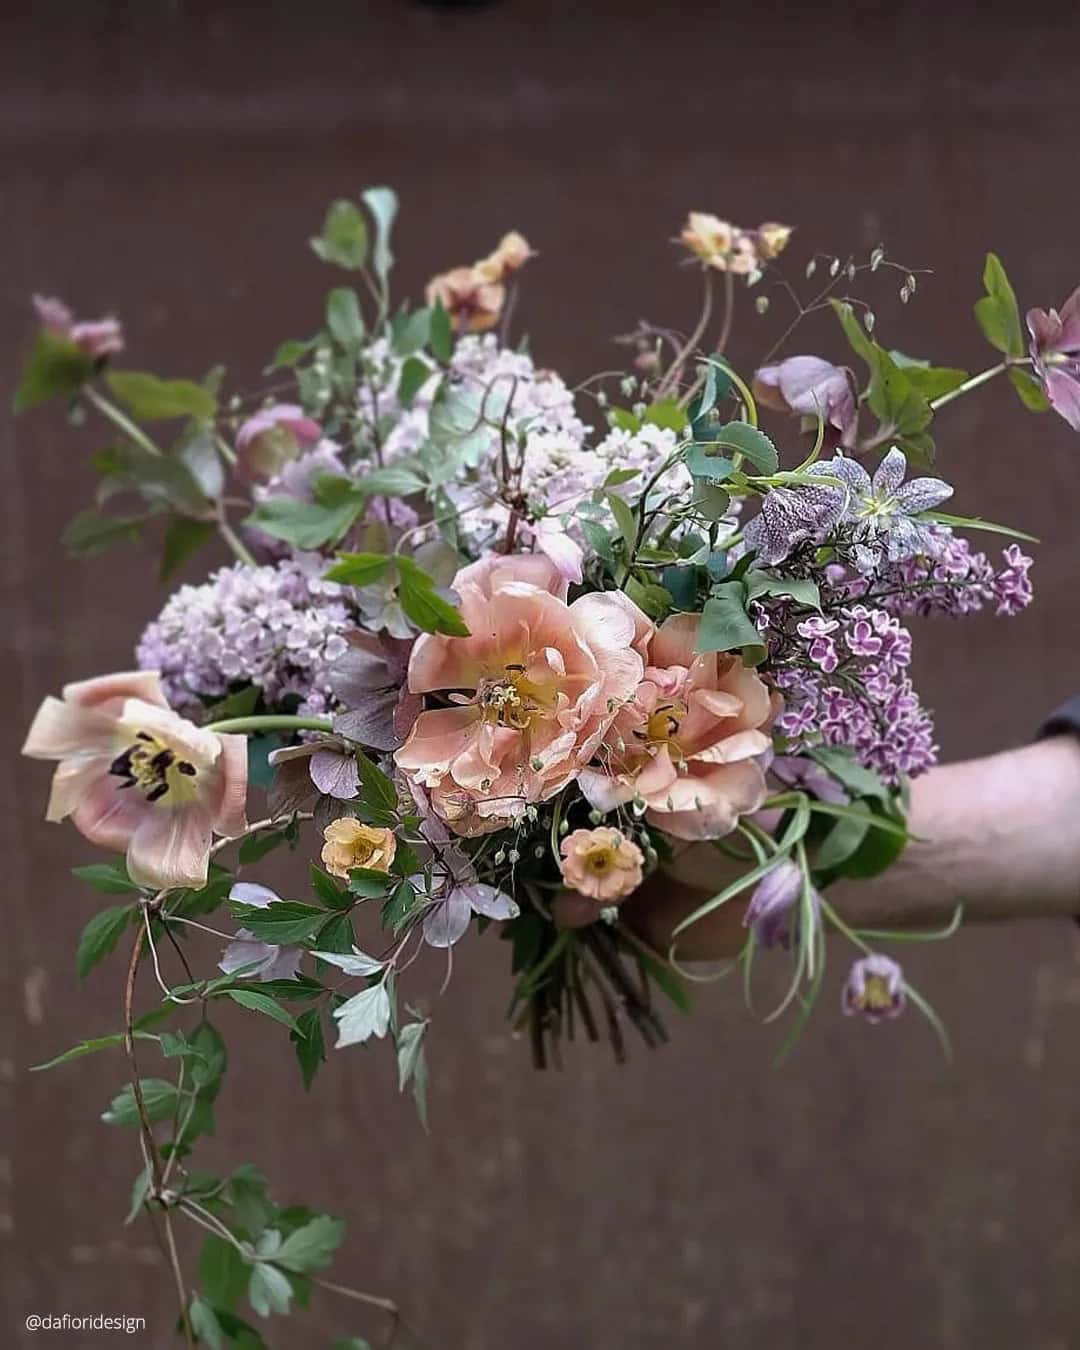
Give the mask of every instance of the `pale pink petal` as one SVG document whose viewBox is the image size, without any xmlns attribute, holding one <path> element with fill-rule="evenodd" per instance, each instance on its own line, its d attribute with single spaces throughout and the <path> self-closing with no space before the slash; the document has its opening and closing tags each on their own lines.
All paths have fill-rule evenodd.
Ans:
<svg viewBox="0 0 1080 1350">
<path fill-rule="evenodd" d="M 395 762 L 404 770 L 421 770 L 437 764 L 446 768 L 454 757 L 462 753 L 467 744 L 468 737 L 480 718 L 479 709 L 471 706 L 431 710 L 420 714 L 406 743 L 394 755 Z"/>
<path fill-rule="evenodd" d="M 483 675 L 483 665 L 470 639 L 453 639 L 437 634 L 421 634 L 413 648 L 408 671 L 408 688 L 411 693 L 420 694 L 446 689 L 473 689 L 478 687 Z M 465 621 L 474 633 L 478 632 L 477 616 L 463 607 Z"/>
<path fill-rule="evenodd" d="M 472 913 L 472 905 L 456 890 L 428 914 L 423 923 L 423 936 L 430 946 L 438 948 L 446 948 L 455 944 L 467 931 Z"/>
<path fill-rule="evenodd" d="M 67 684 L 62 691 L 64 700 L 89 707 L 115 700 L 139 699 L 143 702 L 167 709 L 168 703 L 162 691 L 160 675 L 157 671 L 133 671 L 106 675 Z"/>
<path fill-rule="evenodd" d="M 582 583 L 584 554 L 581 547 L 560 529 L 542 528 L 537 531 L 535 536 L 536 546 L 556 567 L 561 575 L 569 581 L 578 584 Z"/>
<path fill-rule="evenodd" d="M 210 812 L 196 803 L 174 809 L 159 803 L 152 806 L 136 830 L 128 846 L 127 861 L 129 876 L 139 884 L 156 888 L 201 887 L 206 883 L 212 834 Z"/>
<path fill-rule="evenodd" d="M 1074 430 L 1080 431 L 1080 381 L 1063 371 L 1051 369 L 1043 376 L 1046 393 L 1055 411 L 1066 420 Z"/>
<path fill-rule="evenodd" d="M 141 731 L 151 734 L 167 744 L 179 756 L 201 767 L 213 765 L 221 754 L 225 737 L 198 727 L 173 711 L 133 698 L 124 701 L 119 716 L 123 730 L 135 733 Z M 234 738 L 246 745 L 246 737 Z"/>
<path fill-rule="evenodd" d="M 516 917 L 520 911 L 515 901 L 504 892 L 492 886 L 481 883 L 471 883 L 456 888 L 451 897 L 458 896 L 466 900 L 475 912 L 492 919 L 503 921 Z"/>
<path fill-rule="evenodd" d="M 697 614 L 675 614 L 666 619 L 661 625 L 651 643 L 649 653 L 649 665 L 659 667 L 681 666 L 689 667 L 697 656 L 696 645 L 700 628 L 701 616 Z"/>
<path fill-rule="evenodd" d="M 648 818 L 652 824 L 677 838 L 692 840 L 720 838 L 732 832 L 740 816 L 758 811 L 767 794 L 764 773 L 756 762 L 749 760 L 735 764 L 715 766 L 705 775 L 682 778 L 668 790 L 663 803 L 650 802 Z"/>
<path fill-rule="evenodd" d="M 515 555 L 491 554 L 459 571 L 453 582 L 453 588 L 460 593 L 467 588 L 475 588 L 483 595 L 489 598 L 505 585 L 515 582 L 523 583 L 547 592 L 559 599 L 565 599 L 568 588 L 567 581 L 550 558 L 539 554 Z"/>
<path fill-rule="evenodd" d="M 761 755 L 770 749 L 771 741 L 768 736 L 758 730 L 745 730 L 723 738 L 713 745 L 701 750 L 694 751 L 692 757 L 695 762 L 718 763 L 731 763 Z"/>
<path fill-rule="evenodd" d="M 134 834 L 153 809 L 134 788 L 123 789 L 119 779 L 108 776 L 106 770 L 100 770 L 92 779 L 88 776 L 81 785 L 82 789 L 78 799 L 69 806 L 73 823 L 83 836 L 98 846 L 119 851 L 127 848 Z M 54 804 L 50 799 L 50 811 Z"/>
<path fill-rule="evenodd" d="M 596 769 L 585 769 L 580 774 L 577 781 L 585 798 L 595 810 L 606 813 L 632 800 L 636 794 L 635 784 L 628 779 L 615 778 Z"/>
<path fill-rule="evenodd" d="M 27 735 L 21 754 L 38 759 L 61 759 L 82 754 L 119 751 L 117 722 L 114 717 L 102 711 L 48 696 L 42 702 Z"/>
<path fill-rule="evenodd" d="M 247 739 L 244 735 L 220 734 L 218 738 L 221 744 L 221 757 L 216 767 L 223 778 L 221 794 L 213 824 L 215 831 L 225 837 L 232 837 L 241 833 L 247 828 L 246 809 L 248 772 L 248 752 Z"/>
<path fill-rule="evenodd" d="M 335 750 L 320 750 L 311 755 L 310 774 L 313 783 L 320 793 L 342 800 L 350 800 L 356 796 L 359 788 L 359 772 L 355 756 L 343 754 Z"/>
</svg>

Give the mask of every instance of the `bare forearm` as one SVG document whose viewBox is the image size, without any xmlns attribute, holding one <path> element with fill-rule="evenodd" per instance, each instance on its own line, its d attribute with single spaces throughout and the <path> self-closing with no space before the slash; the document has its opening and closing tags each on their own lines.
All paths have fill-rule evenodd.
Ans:
<svg viewBox="0 0 1080 1350">
<path fill-rule="evenodd" d="M 909 825 L 913 838 L 895 865 L 869 882 L 838 884 L 831 893 L 845 915 L 862 926 L 908 926 L 932 923 L 946 918 L 962 902 L 967 920 L 983 921 L 1080 914 L 1080 742 L 1070 736 L 1059 736 L 1023 748 L 932 770 L 913 784 Z"/>
</svg>

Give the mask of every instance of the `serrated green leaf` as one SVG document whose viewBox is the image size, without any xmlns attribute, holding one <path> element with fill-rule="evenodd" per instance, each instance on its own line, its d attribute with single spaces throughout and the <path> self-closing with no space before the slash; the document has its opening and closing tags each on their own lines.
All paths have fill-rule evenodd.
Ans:
<svg viewBox="0 0 1080 1350">
<path fill-rule="evenodd" d="M 248 1286 L 248 1299 L 256 1313 L 264 1318 L 274 1314 L 285 1314 L 289 1312 L 293 1291 L 288 1278 L 274 1266 L 264 1262 L 258 1262 L 252 1269 Z"/>
<path fill-rule="evenodd" d="M 125 859 L 121 857 L 110 862 L 82 865 L 71 869 L 72 875 L 86 882 L 96 890 L 108 894 L 136 893 L 143 889 L 129 878 Z"/>
<path fill-rule="evenodd" d="M 331 507 L 314 502 L 303 502 L 288 498 L 271 499 L 258 504 L 244 523 L 304 550 L 316 550 L 341 538 L 351 527 L 366 506 L 367 495 L 357 489 Z"/>
<path fill-rule="evenodd" d="M 443 366 L 449 363 L 453 350 L 453 340 L 451 320 L 442 302 L 441 298 L 437 298 L 431 310 L 430 339 L 430 347 L 433 354 Z"/>
<path fill-rule="evenodd" d="M 1000 258 L 991 251 L 986 258 L 983 275 L 983 282 L 986 293 L 975 305 L 975 316 L 988 343 L 1009 357 L 1018 358 L 1025 356 L 1026 350 L 1021 319 L 1015 294 Z"/>
<path fill-rule="evenodd" d="M 162 1079 L 148 1078 L 139 1081 L 147 1114 L 152 1123 L 165 1119 L 174 1113 L 178 1096 L 175 1084 Z M 139 1125 L 139 1113 L 130 1083 L 113 1099 L 101 1118 L 107 1124 L 133 1127 Z"/>
<path fill-rule="evenodd" d="M 718 427 L 708 448 L 730 456 L 738 454 L 755 466 L 761 474 L 770 475 L 777 472 L 779 465 L 778 453 L 772 440 L 764 433 L 749 423 L 741 421 L 734 421 Z"/>
<path fill-rule="evenodd" d="M 111 370 L 105 373 L 105 382 L 116 397 L 137 420 L 148 421 L 191 417 L 210 422 L 217 413 L 217 399 L 209 390 L 194 381 L 183 379 L 163 379 L 147 372 Z"/>
<path fill-rule="evenodd" d="M 306 1010 L 296 1018 L 297 1025 L 290 1038 L 294 1045 L 305 1088 L 310 1089 L 316 1073 L 326 1058 L 326 1054 L 321 1012 L 317 1007 Z"/>
<path fill-rule="evenodd" d="M 723 582 L 715 587 L 703 610 L 697 645 L 698 652 L 741 650 L 747 664 L 759 665 L 766 655 L 761 635 L 746 611 L 746 589 L 740 581 Z"/>
<path fill-rule="evenodd" d="M 414 886 L 407 880 L 403 880 L 394 889 L 382 907 L 381 916 L 382 925 L 397 934 L 400 930 L 418 910 L 426 905 L 426 900 L 418 896 Z"/>
<path fill-rule="evenodd" d="M 147 521 L 151 518 L 150 514 L 131 516 L 108 516 L 88 508 L 75 516 L 64 529 L 61 539 L 65 551 L 73 557 L 88 557 L 97 555 L 119 542 L 130 542 L 138 539 Z"/>
<path fill-rule="evenodd" d="M 402 366 L 397 389 L 397 401 L 402 408 L 408 409 L 419 392 L 429 380 L 434 372 L 428 362 L 417 356 L 410 356 L 404 362 Z"/>
<path fill-rule="evenodd" d="M 422 631 L 461 637 L 469 636 L 469 630 L 457 609 L 439 595 L 432 579 L 407 555 L 398 555 L 397 564 L 399 579 L 398 597 L 403 611 L 408 619 Z"/>
<path fill-rule="evenodd" d="M 261 941 L 281 945 L 288 945 L 304 941 L 311 936 L 326 918 L 326 910 L 297 901 L 279 900 L 262 907 L 236 901 L 230 902 L 230 910 L 239 923 Z"/>
<path fill-rule="evenodd" d="M 266 830 L 249 836 L 241 842 L 238 852 L 238 860 L 240 864 L 245 865 L 256 862 L 289 840 L 291 830 L 287 827 L 280 830 Z"/>
<path fill-rule="evenodd" d="M 308 1274 L 326 1267 L 344 1239 L 345 1229 L 344 1222 L 326 1215 L 318 1215 L 306 1224 L 287 1235 L 273 1258 L 276 1265 L 299 1274 Z"/>
<path fill-rule="evenodd" d="M 748 601 L 763 595 L 794 599 L 797 603 L 821 611 L 819 586 L 811 579 L 799 579 L 776 576 L 760 571 L 751 570 L 745 577 Z"/>
<path fill-rule="evenodd" d="M 234 988 L 224 991 L 224 995 L 244 1008 L 258 1012 L 284 1025 L 292 1031 L 297 1031 L 297 1020 L 273 998 L 259 990 Z"/>
<path fill-rule="evenodd" d="M 627 545 L 628 549 L 632 549 L 636 540 L 638 523 L 636 515 L 625 500 L 615 492 L 605 493 L 605 498 L 614 518 L 618 533 Z"/>
<path fill-rule="evenodd" d="M 217 1307 L 231 1311 L 244 1292 L 248 1277 L 248 1267 L 234 1244 L 211 1234 L 204 1239 L 200 1252 L 198 1271 L 200 1285 L 208 1301 Z"/>
<path fill-rule="evenodd" d="M 324 579 L 357 587 L 362 587 L 373 584 L 385 576 L 391 561 L 388 555 L 377 553 L 360 553 L 338 552 L 334 565 L 324 575 Z"/>
<path fill-rule="evenodd" d="M 687 414 L 676 398 L 667 398 L 651 404 L 645 411 L 642 418 L 643 424 L 648 424 L 681 433 L 687 425 Z"/>
</svg>

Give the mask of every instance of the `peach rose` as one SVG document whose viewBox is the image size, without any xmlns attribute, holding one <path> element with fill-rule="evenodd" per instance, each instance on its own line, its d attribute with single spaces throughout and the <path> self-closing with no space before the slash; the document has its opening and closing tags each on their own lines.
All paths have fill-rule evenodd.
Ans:
<svg viewBox="0 0 1080 1350">
<path fill-rule="evenodd" d="M 618 830 L 602 827 L 589 830 L 577 829 L 562 840 L 560 869 L 567 886 L 603 904 L 617 903 L 641 884 L 644 856 L 641 850 Z"/>
<path fill-rule="evenodd" d="M 330 823 L 323 831 L 324 841 L 321 857 L 328 873 L 346 880 L 352 869 L 362 868 L 375 871 L 387 872 L 396 854 L 396 837 L 390 829 L 365 825 L 353 817 L 345 816 Z"/>
<path fill-rule="evenodd" d="M 600 757 L 605 767 L 585 769 L 578 780 L 587 799 L 597 809 L 606 812 L 635 799 L 645 804 L 650 823 L 676 837 L 693 840 L 723 837 L 734 828 L 740 816 L 757 811 L 767 795 L 764 772 L 758 758 L 772 745 L 766 730 L 778 712 L 781 701 L 737 655 L 695 652 L 701 615 L 677 614 L 666 620 L 649 643 L 646 670 L 633 702 L 621 709 L 606 736 Z"/>
<path fill-rule="evenodd" d="M 434 811 L 459 834 L 480 834 L 507 825 L 530 804 L 550 799 L 588 764 L 619 711 L 633 697 L 644 674 L 643 653 L 653 626 L 622 592 L 594 593 L 567 604 L 567 581 L 545 555 L 495 555 L 460 570 L 453 583 L 470 637 L 421 634 L 409 661 L 408 687 L 415 694 L 449 691 L 449 706 L 421 712 L 405 745 L 395 753 L 395 761 L 410 779 L 429 790 Z"/>
</svg>

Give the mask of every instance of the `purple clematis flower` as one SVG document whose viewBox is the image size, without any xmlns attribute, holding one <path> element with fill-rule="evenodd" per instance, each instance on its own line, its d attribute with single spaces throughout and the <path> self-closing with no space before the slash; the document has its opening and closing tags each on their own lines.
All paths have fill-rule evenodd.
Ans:
<svg viewBox="0 0 1080 1350">
<path fill-rule="evenodd" d="M 1034 368 L 1053 407 L 1074 429 L 1080 431 L 1080 286 L 1070 296 L 1060 311 L 1034 308 L 1028 311 L 1026 319 L 1031 338 L 1030 350 Z"/>
<path fill-rule="evenodd" d="M 845 1015 L 862 1014 L 871 1024 L 897 1017 L 904 1009 L 906 1002 L 902 969 L 898 963 L 883 955 L 874 954 L 856 960 L 853 964 L 843 990 L 842 1007 Z"/>
<path fill-rule="evenodd" d="M 227 946 L 219 963 L 219 968 L 228 975 L 242 970 L 240 978 L 255 979 L 262 981 L 295 979 L 304 952 L 300 947 L 270 944 L 256 938 L 247 929 L 239 929 L 235 937 Z M 267 887 L 258 884 L 240 882 L 232 887 L 229 898 L 242 903 L 263 908 L 279 900 L 279 896 Z"/>
<path fill-rule="evenodd" d="M 792 913 L 797 909 L 802 892 L 803 878 L 801 869 L 789 859 L 785 859 L 764 876 L 753 892 L 743 919 L 744 926 L 753 928 L 757 940 L 763 947 L 787 946 L 790 939 Z M 819 898 L 816 891 L 811 891 L 811 904 L 815 922 L 819 911 Z"/>
<path fill-rule="evenodd" d="M 440 851 L 434 864 L 429 894 L 434 902 L 423 922 L 423 937 L 431 947 L 444 948 L 452 946 L 464 935 L 474 914 L 501 921 L 516 918 L 520 911 L 515 901 L 508 895 L 495 887 L 479 882 L 471 860 L 452 844 Z M 411 879 L 420 893 L 426 889 L 425 877 L 418 876 Z"/>
<path fill-rule="evenodd" d="M 914 519 L 918 514 L 938 506 L 952 495 L 953 487 L 938 478 L 922 477 L 904 483 L 907 466 L 906 455 L 894 446 L 882 460 L 872 479 L 860 462 L 842 455 L 813 465 L 810 472 L 827 474 L 843 481 L 850 491 L 844 519 L 854 525 L 854 552 L 856 566 L 863 572 L 873 571 L 885 559 L 892 563 L 919 554 L 932 554 L 937 545 L 931 523 Z"/>
<path fill-rule="evenodd" d="M 855 443 L 858 409 L 852 377 L 848 370 L 815 356 L 804 355 L 791 357 L 774 365 L 764 366 L 755 372 L 753 383 L 754 393 L 765 406 L 801 415 L 816 423 L 819 416 L 835 434 L 831 441 L 850 449 Z"/>
</svg>

